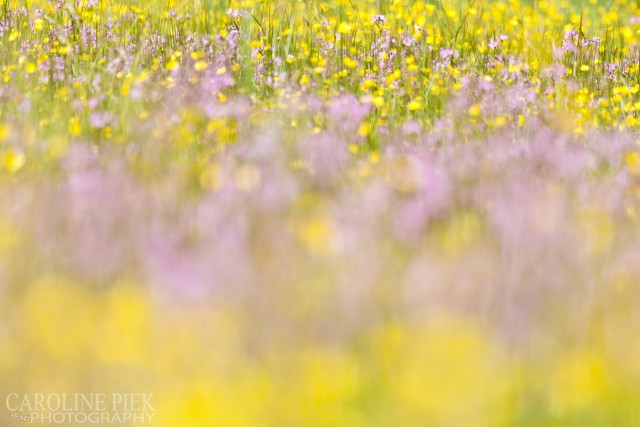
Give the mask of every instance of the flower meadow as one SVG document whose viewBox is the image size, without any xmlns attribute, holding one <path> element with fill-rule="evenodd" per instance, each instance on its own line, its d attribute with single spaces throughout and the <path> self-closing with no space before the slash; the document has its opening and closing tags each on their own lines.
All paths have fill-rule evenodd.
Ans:
<svg viewBox="0 0 640 427">
<path fill-rule="evenodd" d="M 147 424 L 162 426 L 278 427 L 473 426 L 638 426 L 640 421 L 640 4 L 630 0 L 551 1 L 293 0 L 4 0 L 0 8 L 0 391 L 0 420 L 16 426 L 22 421 L 44 424 L 33 407 L 9 405 L 16 393 L 151 393 L 155 416 Z M 71 418 L 53 425 L 84 425 L 82 418 Z M 140 425 L 133 419 L 102 424 Z"/>
</svg>

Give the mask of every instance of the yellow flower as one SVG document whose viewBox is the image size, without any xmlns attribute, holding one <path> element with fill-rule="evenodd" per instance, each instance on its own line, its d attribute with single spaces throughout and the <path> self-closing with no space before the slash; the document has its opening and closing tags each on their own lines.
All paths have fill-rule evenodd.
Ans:
<svg viewBox="0 0 640 427">
<path fill-rule="evenodd" d="M 0 123 L 0 142 L 1 142 L 7 139 L 11 136 L 12 131 L 11 130 L 11 125 L 7 124 Z"/>
<path fill-rule="evenodd" d="M 82 128 L 79 120 L 78 117 L 72 117 L 69 121 L 69 132 L 74 136 L 78 136 L 82 133 Z"/>
<path fill-rule="evenodd" d="M 180 65 L 178 61 L 174 59 L 171 59 L 166 65 L 166 69 L 170 70 L 171 71 L 176 70 Z"/>
<path fill-rule="evenodd" d="M 376 82 L 370 79 L 365 79 L 365 80 L 362 85 L 364 90 L 374 88 L 377 86 Z"/>
<path fill-rule="evenodd" d="M 479 104 L 475 104 L 471 106 L 468 111 L 468 114 L 473 117 L 477 117 L 480 116 L 481 110 L 480 111 L 480 106 Z"/>
<path fill-rule="evenodd" d="M 511 73 L 516 73 L 522 70 L 523 66 L 521 65 L 509 65 L 508 68 L 508 72 Z"/>
<path fill-rule="evenodd" d="M 342 34 L 346 34 L 352 31 L 352 25 L 345 22 L 342 22 L 338 25 L 337 30 L 338 32 Z"/>
<path fill-rule="evenodd" d="M 201 71 L 205 70 L 208 66 L 208 64 L 204 61 L 199 61 L 194 64 L 194 69 L 197 71 Z"/>
<path fill-rule="evenodd" d="M 503 116 L 498 116 L 490 120 L 486 120 L 488 125 L 493 127 L 500 128 L 506 125 L 507 121 L 507 119 Z"/>
<path fill-rule="evenodd" d="M 125 96 L 128 94 L 129 94 L 131 86 L 129 82 L 125 82 L 121 88 L 120 93 L 120 95 Z"/>
<path fill-rule="evenodd" d="M 415 111 L 420 110 L 423 108 L 422 103 L 418 100 L 413 100 L 407 104 L 407 108 L 411 111 Z"/>
<path fill-rule="evenodd" d="M 20 152 L 13 150 L 9 150 L 4 154 L 3 159 L 3 165 L 6 170 L 11 173 L 14 173 L 21 169 L 24 165 L 26 160 L 24 154 Z"/>
<path fill-rule="evenodd" d="M 333 240 L 335 232 L 333 223 L 330 217 L 319 215 L 308 219 L 297 227 L 296 232 L 297 236 L 303 241 L 311 252 L 318 254 L 328 254 L 332 252 L 333 248 Z"/>
<path fill-rule="evenodd" d="M 28 62 L 25 66 L 25 70 L 28 74 L 32 74 L 37 70 L 37 66 L 36 64 L 32 62 Z"/>
<path fill-rule="evenodd" d="M 366 122 L 362 124 L 359 129 L 358 134 L 365 137 L 369 135 L 371 132 L 371 125 L 368 123 Z"/>
<path fill-rule="evenodd" d="M 557 363 L 554 374 L 550 377 L 554 379 L 550 387 L 550 396 L 554 410 L 559 411 L 574 410 L 582 408 L 587 408 L 592 405 L 607 392 L 607 382 L 611 368 L 601 354 L 589 351 L 575 351 L 571 354 L 563 355 Z"/>
<path fill-rule="evenodd" d="M 344 59 L 344 64 L 349 68 L 355 68 L 358 66 L 358 62 L 348 57 Z"/>
<path fill-rule="evenodd" d="M 640 175 L 640 152 L 635 151 L 628 153 L 625 157 L 625 162 L 627 169 L 631 174 L 636 175 Z"/>
</svg>

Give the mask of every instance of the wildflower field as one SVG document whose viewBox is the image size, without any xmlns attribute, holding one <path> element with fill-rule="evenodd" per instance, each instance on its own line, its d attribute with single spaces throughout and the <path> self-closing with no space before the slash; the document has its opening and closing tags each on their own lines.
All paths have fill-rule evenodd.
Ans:
<svg viewBox="0 0 640 427">
<path fill-rule="evenodd" d="M 205 426 L 210 427 L 446 427 L 639 426 L 640 416 L 640 3 L 633 0 L 163 0 L 2 0 L 0 14 L 0 424 Z M 151 393 L 150 418 L 119 418 L 115 407 L 102 411 L 100 421 L 30 397 L 88 394 Z"/>
</svg>

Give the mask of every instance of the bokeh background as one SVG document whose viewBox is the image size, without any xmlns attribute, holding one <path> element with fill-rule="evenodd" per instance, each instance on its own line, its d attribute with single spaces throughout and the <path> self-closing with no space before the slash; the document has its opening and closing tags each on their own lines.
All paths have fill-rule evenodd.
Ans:
<svg viewBox="0 0 640 427">
<path fill-rule="evenodd" d="M 640 299 L 640 194 L 638 4 L 631 1 L 340 1 L 28 1 L 6 0 L 0 8 L 0 397 L 15 393 L 153 393 L 154 426 L 224 426 L 636 426 L 640 421 Z M 3 406 L 0 416 L 8 425 L 19 424 Z"/>
</svg>

